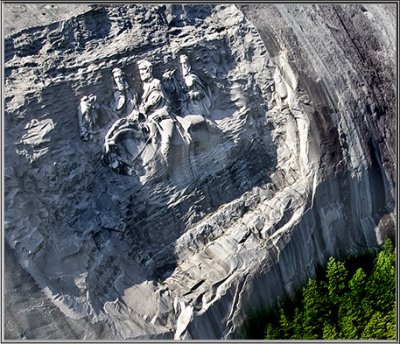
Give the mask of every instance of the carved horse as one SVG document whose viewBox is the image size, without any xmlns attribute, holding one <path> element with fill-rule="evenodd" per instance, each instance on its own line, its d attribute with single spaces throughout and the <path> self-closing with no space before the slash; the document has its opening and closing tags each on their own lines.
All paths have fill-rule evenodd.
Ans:
<svg viewBox="0 0 400 344">
<path fill-rule="evenodd" d="M 146 126 L 145 116 L 141 114 L 131 115 L 125 118 L 122 118 L 116 121 L 105 136 L 104 154 L 102 160 L 103 164 L 108 167 L 121 174 L 131 175 L 133 173 L 141 175 L 148 164 L 157 164 L 156 158 L 158 147 L 155 143 L 160 139 L 158 133 L 156 132 L 157 137 L 151 137 L 149 131 Z M 179 156 L 189 164 L 189 153 L 193 140 L 198 149 L 209 144 L 211 137 L 219 131 L 217 127 L 211 121 L 200 115 L 188 115 L 183 117 L 175 114 L 180 114 L 185 95 L 181 84 L 176 76 L 176 70 L 167 71 L 163 74 L 162 83 L 169 101 L 170 109 L 169 114 L 174 123 L 175 127 L 174 133 L 170 139 L 170 143 L 172 158 L 175 163 Z"/>
</svg>

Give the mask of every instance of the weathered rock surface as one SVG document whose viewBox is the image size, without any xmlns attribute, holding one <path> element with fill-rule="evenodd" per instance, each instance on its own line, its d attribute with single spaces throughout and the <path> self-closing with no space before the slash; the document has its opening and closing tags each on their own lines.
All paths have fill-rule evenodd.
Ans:
<svg viewBox="0 0 400 344">
<path fill-rule="evenodd" d="M 5 274 L 7 307 L 5 317 L 7 339 L 48 339 L 237 338 L 247 312 L 275 302 L 298 287 L 329 257 L 374 250 L 383 238 L 393 232 L 395 176 L 395 5 L 256 5 L 142 5 L 94 6 L 83 14 L 47 26 L 25 29 L 5 37 L 5 238 L 7 242 Z M 130 176 L 118 174 L 100 164 L 106 127 L 89 142 L 80 141 L 76 109 L 82 96 L 93 93 L 101 100 L 111 97 L 111 69 L 123 68 L 132 89 L 141 90 L 136 61 L 145 58 L 154 64 L 154 73 L 159 79 L 165 70 L 176 68 L 179 54 L 188 54 L 194 69 L 210 87 L 214 98 L 210 117 L 217 130 L 201 134 L 197 144 L 190 146 L 185 154 L 177 148 L 171 152 L 173 164 L 166 170 L 155 165 Z M 13 283 L 16 261 L 24 268 Z M 33 295 L 29 300 L 21 298 L 22 289 Z M 31 317 L 38 303 L 44 312 Z M 52 324 L 49 312 L 56 314 Z"/>
</svg>

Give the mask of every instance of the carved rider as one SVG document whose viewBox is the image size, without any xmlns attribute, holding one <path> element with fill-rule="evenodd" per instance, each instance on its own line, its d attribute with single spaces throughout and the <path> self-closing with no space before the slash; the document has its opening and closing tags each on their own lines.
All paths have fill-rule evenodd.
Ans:
<svg viewBox="0 0 400 344">
<path fill-rule="evenodd" d="M 182 115 L 196 114 L 201 115 L 208 117 L 210 113 L 212 103 L 211 102 L 211 92 L 209 88 L 200 78 L 197 74 L 191 71 L 191 66 L 188 57 L 185 55 L 180 55 L 180 63 L 184 84 L 184 103 L 182 109 Z"/>
<path fill-rule="evenodd" d="M 140 77 L 143 83 L 143 91 L 142 100 L 139 109 L 140 113 L 144 114 L 151 139 L 154 145 L 157 145 L 158 141 L 157 135 L 160 134 L 161 139 L 160 148 L 165 160 L 167 157 L 172 135 L 174 128 L 174 122 L 170 116 L 168 107 L 169 103 L 161 83 L 160 80 L 153 77 L 152 69 L 152 65 L 149 61 L 141 60 L 138 63 Z"/>
<path fill-rule="evenodd" d="M 128 83 L 125 80 L 123 72 L 120 68 L 114 68 L 112 71 L 114 81 L 113 92 L 113 97 L 111 101 L 110 109 L 120 117 L 123 117 L 131 113 L 137 106 L 137 98 L 135 93 L 130 92 Z"/>
</svg>

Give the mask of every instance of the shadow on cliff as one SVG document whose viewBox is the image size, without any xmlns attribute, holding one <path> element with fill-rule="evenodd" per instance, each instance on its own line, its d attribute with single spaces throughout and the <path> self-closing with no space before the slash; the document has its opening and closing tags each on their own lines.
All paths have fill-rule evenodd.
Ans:
<svg viewBox="0 0 400 344">
<path fill-rule="evenodd" d="M 312 206 L 303 216 L 300 222 L 293 227 L 290 231 L 277 240 L 262 259 L 266 266 L 252 278 L 244 297 L 241 301 L 239 319 L 248 320 L 241 323 L 242 327 L 237 329 L 230 339 L 260 339 L 264 337 L 265 326 L 269 311 L 275 307 L 283 306 L 285 301 L 294 298 L 296 293 L 300 293 L 309 278 L 314 278 L 319 271 L 320 267 L 325 265 L 329 257 L 334 257 L 338 259 L 345 259 L 349 258 L 353 261 L 363 256 L 367 256 L 378 249 L 379 244 L 388 238 L 393 238 L 395 234 L 395 226 L 393 222 L 389 228 L 381 228 L 381 220 L 385 215 L 394 212 L 394 199 L 386 192 L 389 185 L 385 175 L 382 171 L 378 158 L 374 158 L 371 166 L 355 176 L 348 171 L 340 173 L 334 177 L 319 184 L 316 189 Z M 204 323 L 204 329 L 210 320 L 200 316 L 193 327 L 191 334 L 195 336 L 199 334 Z M 222 326 L 203 340 L 219 337 L 224 330 Z M 311 206 L 310 198 L 307 205 Z"/>
</svg>

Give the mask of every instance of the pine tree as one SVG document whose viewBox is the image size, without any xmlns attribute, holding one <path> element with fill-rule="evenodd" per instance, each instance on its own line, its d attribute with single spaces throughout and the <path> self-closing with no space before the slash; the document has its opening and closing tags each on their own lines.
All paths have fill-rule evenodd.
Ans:
<svg viewBox="0 0 400 344">
<path fill-rule="evenodd" d="M 333 304 L 340 304 L 340 299 L 346 290 L 346 282 L 348 271 L 345 266 L 343 262 L 337 261 L 331 256 L 328 261 L 327 267 L 327 271 L 326 275 L 328 282 L 327 287 L 330 300 Z"/>
<path fill-rule="evenodd" d="M 303 314 L 301 310 L 297 307 L 296 307 L 294 312 L 293 327 L 293 335 L 291 339 L 303 339 Z"/>
<path fill-rule="evenodd" d="M 282 339 L 287 339 L 291 338 L 292 334 L 292 325 L 289 321 L 282 307 L 281 307 L 279 311 L 279 327 Z"/>
<path fill-rule="evenodd" d="M 327 320 L 324 324 L 323 328 L 323 332 L 322 339 L 327 340 L 331 340 L 340 338 L 339 337 L 338 332 L 336 328 L 335 324 L 329 323 Z"/>
<path fill-rule="evenodd" d="M 390 339 L 396 339 L 396 304 L 397 303 L 393 302 L 393 307 L 391 311 L 390 311 L 388 315 L 387 330 L 387 338 Z"/>
<path fill-rule="evenodd" d="M 281 339 L 281 337 L 278 329 L 275 327 L 270 323 L 268 323 L 265 330 L 264 334 L 264 338 L 267 339 Z"/>
<path fill-rule="evenodd" d="M 374 305 L 376 309 L 382 312 L 387 313 L 391 311 L 392 306 L 395 295 L 395 282 L 396 278 L 395 263 L 395 254 L 393 245 L 389 239 L 383 243 L 383 249 L 378 255 L 374 262 L 374 267 L 371 275 L 368 280 L 367 287 L 368 299 L 374 300 Z"/>
<path fill-rule="evenodd" d="M 346 293 L 342 297 L 338 312 L 338 321 L 340 329 L 340 337 L 347 339 L 358 339 L 361 331 L 365 326 L 368 320 L 368 314 L 371 313 L 365 311 L 366 306 L 370 308 L 370 305 L 364 302 L 366 294 L 366 275 L 362 268 L 358 268 L 348 283 L 348 288 Z"/>
<path fill-rule="evenodd" d="M 304 289 L 302 294 L 303 298 L 303 339 L 316 339 L 321 338 L 323 325 L 328 315 L 329 305 L 326 301 L 328 296 L 324 293 L 323 289 L 318 286 L 316 280 L 309 279 L 308 283 Z"/>
<path fill-rule="evenodd" d="M 359 338 L 358 333 L 358 329 L 355 323 L 355 322 L 354 318 L 350 315 L 344 314 L 344 315 L 338 317 L 339 332 L 338 337 L 342 339 L 354 340 Z"/>
<path fill-rule="evenodd" d="M 387 339 L 388 335 L 387 330 L 387 325 L 389 321 L 388 317 L 385 316 L 382 312 L 378 311 L 376 311 L 372 316 L 364 330 L 361 335 L 361 339 Z"/>
<path fill-rule="evenodd" d="M 293 319 L 286 313 L 282 307 L 274 313 L 276 317 L 274 321 L 266 326 L 265 339 L 345 339 L 349 340 L 356 339 L 396 339 L 396 318 L 395 285 L 396 277 L 395 264 L 396 260 L 393 244 L 388 240 L 383 245 L 376 257 L 371 272 L 368 276 L 362 268 L 358 268 L 350 278 L 348 270 L 343 262 L 337 261 L 331 257 L 328 261 L 326 268 L 326 281 L 321 282 L 310 279 L 302 291 L 300 306 L 295 308 Z"/>
</svg>

